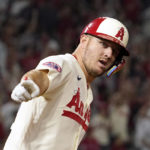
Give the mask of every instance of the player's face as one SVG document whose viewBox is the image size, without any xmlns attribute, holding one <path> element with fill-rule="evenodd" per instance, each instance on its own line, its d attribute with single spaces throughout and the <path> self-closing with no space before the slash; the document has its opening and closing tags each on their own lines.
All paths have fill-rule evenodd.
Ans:
<svg viewBox="0 0 150 150">
<path fill-rule="evenodd" d="M 85 40 L 87 40 L 84 44 L 83 62 L 84 65 L 89 75 L 95 77 L 99 76 L 106 72 L 111 66 L 114 62 L 119 53 L 119 51 L 116 46 L 118 45 L 114 43 L 107 40 L 105 40 L 89 35 L 85 35 L 87 39 Z"/>
</svg>

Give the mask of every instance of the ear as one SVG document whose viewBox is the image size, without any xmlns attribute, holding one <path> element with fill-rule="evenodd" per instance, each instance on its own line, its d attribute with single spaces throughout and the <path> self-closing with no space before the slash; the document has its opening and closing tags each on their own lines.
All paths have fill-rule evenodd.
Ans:
<svg viewBox="0 0 150 150">
<path fill-rule="evenodd" d="M 82 34 L 80 38 L 80 43 L 83 43 L 87 42 L 89 38 L 88 35 L 84 34 Z"/>
</svg>

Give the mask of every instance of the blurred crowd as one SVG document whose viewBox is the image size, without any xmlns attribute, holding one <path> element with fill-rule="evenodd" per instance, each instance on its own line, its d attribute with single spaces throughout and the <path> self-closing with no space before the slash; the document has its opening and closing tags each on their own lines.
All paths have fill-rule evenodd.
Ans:
<svg viewBox="0 0 150 150">
<path fill-rule="evenodd" d="M 117 73 L 110 78 L 106 78 L 105 75 L 95 80 L 92 85 L 94 96 L 94 100 L 92 104 L 92 108 L 91 123 L 88 132 L 80 145 L 79 150 L 150 150 L 150 67 L 150 0 L 65 0 L 0 0 L 0 150 L 1 150 L 6 139 L 10 131 L 10 127 L 16 115 L 19 105 L 11 100 L 10 95 L 13 88 L 17 84 L 24 73 L 36 67 L 40 60 L 47 56 L 73 52 L 79 41 L 81 31 L 88 22 L 97 17 L 102 16 L 107 16 L 117 18 L 126 25 L 129 30 L 130 36 L 128 47 L 130 54 L 130 58 L 126 58 L 126 64 L 123 70 Z"/>
</svg>

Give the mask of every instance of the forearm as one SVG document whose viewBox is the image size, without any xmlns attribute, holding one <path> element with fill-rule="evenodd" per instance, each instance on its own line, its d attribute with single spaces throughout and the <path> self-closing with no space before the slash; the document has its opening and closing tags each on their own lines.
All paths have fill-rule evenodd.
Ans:
<svg viewBox="0 0 150 150">
<path fill-rule="evenodd" d="M 49 70 L 32 70 L 30 71 L 23 75 L 23 76 L 21 80 L 26 80 L 30 79 L 34 81 L 35 83 L 36 84 L 37 84 L 40 89 L 40 91 L 39 95 L 41 95 L 48 89 L 49 85 L 49 80 L 47 75 L 48 71 Z"/>
<path fill-rule="evenodd" d="M 32 70 L 28 72 L 22 77 L 22 78 L 20 82 L 21 83 L 17 83 L 19 84 L 14 88 L 12 92 L 11 97 L 13 100 L 19 102 L 32 100 L 30 99 L 37 97 L 41 95 L 47 90 L 49 86 L 49 82 L 48 75 L 47 76 L 48 71 L 44 70 Z"/>
</svg>

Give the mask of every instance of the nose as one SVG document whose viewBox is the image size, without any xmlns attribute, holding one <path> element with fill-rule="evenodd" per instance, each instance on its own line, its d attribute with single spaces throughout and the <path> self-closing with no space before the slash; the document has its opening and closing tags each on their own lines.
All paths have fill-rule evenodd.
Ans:
<svg viewBox="0 0 150 150">
<path fill-rule="evenodd" d="M 113 51 L 111 47 L 107 47 L 106 49 L 105 47 L 104 55 L 105 57 L 110 59 L 112 57 Z"/>
</svg>

